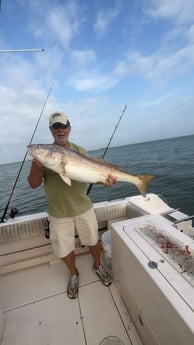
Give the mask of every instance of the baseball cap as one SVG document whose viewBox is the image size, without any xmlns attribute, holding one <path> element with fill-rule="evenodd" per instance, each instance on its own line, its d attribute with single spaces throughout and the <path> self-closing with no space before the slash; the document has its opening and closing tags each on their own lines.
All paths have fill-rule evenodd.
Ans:
<svg viewBox="0 0 194 345">
<path fill-rule="evenodd" d="M 64 112 L 54 112 L 56 113 L 52 113 L 49 118 L 49 126 L 51 126 L 56 123 L 61 123 L 65 125 L 67 125 L 69 122 L 68 118 Z"/>
</svg>

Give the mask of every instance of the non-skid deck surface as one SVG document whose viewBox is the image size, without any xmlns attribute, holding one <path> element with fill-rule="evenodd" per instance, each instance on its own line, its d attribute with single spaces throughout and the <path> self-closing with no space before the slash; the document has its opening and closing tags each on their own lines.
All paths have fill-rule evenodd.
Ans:
<svg viewBox="0 0 194 345">
<path fill-rule="evenodd" d="M 98 345 L 102 343 L 105 338 L 113 336 L 114 341 L 109 344 L 116 344 L 116 337 L 121 340 L 119 344 L 127 345 L 130 344 L 137 345 L 141 344 L 133 325 L 129 318 L 113 283 L 110 287 L 104 287 L 92 271 L 92 261 L 89 254 L 86 254 L 77 256 L 77 264 L 80 274 L 80 287 L 78 299 L 71 300 L 67 297 L 66 290 L 68 278 L 68 273 L 63 263 L 57 260 L 48 265 L 43 265 L 1 276 L 0 293 L 0 301 L 4 314 L 6 325 L 2 345 Z"/>
</svg>

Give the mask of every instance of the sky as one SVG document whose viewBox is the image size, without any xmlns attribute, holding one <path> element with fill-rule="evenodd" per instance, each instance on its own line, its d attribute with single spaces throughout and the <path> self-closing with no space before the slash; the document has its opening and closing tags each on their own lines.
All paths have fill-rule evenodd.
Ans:
<svg viewBox="0 0 194 345">
<path fill-rule="evenodd" d="M 28 145 L 39 120 L 32 143 L 52 143 L 52 138 L 48 128 L 48 118 L 51 112 L 64 111 L 68 116 L 72 126 L 70 140 L 90 150 L 106 147 L 126 105 L 128 105 L 116 131 L 110 146 L 117 146 L 187 135 L 194 134 L 194 0 L 69 0 L 0 0 L 0 122 L 1 126 L 0 145 L 0 164 L 14 162 L 23 160 Z M 6 50 L 39 49 L 45 51 L 33 52 L 1 52 Z"/>
</svg>

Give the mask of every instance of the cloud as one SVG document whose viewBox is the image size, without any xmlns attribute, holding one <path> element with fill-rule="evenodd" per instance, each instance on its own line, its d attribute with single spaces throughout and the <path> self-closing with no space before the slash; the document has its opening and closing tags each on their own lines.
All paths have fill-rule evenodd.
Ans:
<svg viewBox="0 0 194 345">
<path fill-rule="evenodd" d="M 27 88 L 17 89 L 10 86 L 4 86 L 0 85 L 0 93 L 1 115 L 1 120 L 3 125 L 6 129 L 1 132 L 0 141 L 0 148 L 2 148 L 3 161 L 7 162 L 12 161 L 17 161 L 21 159 L 22 152 L 25 153 L 25 148 L 29 141 L 32 135 L 37 120 L 41 110 L 46 97 L 44 91 L 37 86 L 39 85 L 31 85 Z"/>
<path fill-rule="evenodd" d="M 143 78 L 151 80 L 149 81 L 163 80 L 163 84 L 170 79 L 190 70 L 194 67 L 194 45 L 190 44 L 190 45 L 183 47 L 172 52 L 165 52 L 159 51 L 153 54 L 149 55 L 142 54 L 137 51 L 130 51 L 127 55 L 125 60 L 119 61 L 113 69 L 108 72 L 103 73 L 96 70 L 89 70 L 84 72 L 84 76 L 80 75 L 77 75 L 69 79 L 69 84 L 79 91 L 94 90 L 105 90 L 110 89 L 116 86 L 124 79 L 130 76 L 139 74 Z"/>
<path fill-rule="evenodd" d="M 103 34 L 107 31 L 108 27 L 118 16 L 120 12 L 119 10 L 115 8 L 116 9 L 105 9 L 98 11 L 96 18 L 96 20 L 93 27 L 94 32 L 95 32 L 98 34 Z"/>
<path fill-rule="evenodd" d="M 165 19 L 174 19 L 177 24 L 181 24 L 193 21 L 194 17 L 194 1 L 192 0 L 175 0 L 171 1 L 167 0 L 148 0 L 148 3 L 150 3 L 150 8 L 146 9 L 146 13 L 150 15 L 152 17 L 156 19 L 158 18 Z"/>
<path fill-rule="evenodd" d="M 194 44 L 194 24 L 192 24 L 189 28 L 187 34 L 187 36 L 190 42 Z"/>
<path fill-rule="evenodd" d="M 170 92 L 168 93 L 160 96 L 160 97 L 150 100 L 144 101 L 140 101 L 139 103 L 139 107 L 142 108 L 148 108 L 157 106 L 164 103 L 175 94 L 174 92 Z"/>
<path fill-rule="evenodd" d="M 96 90 L 103 90 L 108 89 L 113 87 L 114 83 L 114 81 L 112 77 L 111 79 L 111 75 L 101 74 L 97 72 L 92 72 L 92 77 L 90 72 L 90 76 L 86 77 L 78 77 L 80 76 L 75 77 L 70 80 L 69 79 L 69 84 L 73 86 L 77 91 L 91 91 L 95 89 Z"/>
<path fill-rule="evenodd" d="M 33 6 L 34 14 L 33 23 L 31 23 L 31 30 L 35 38 L 41 38 L 46 44 L 50 46 L 59 44 L 64 49 L 68 49 L 72 41 L 77 34 L 79 30 L 82 19 L 80 10 L 78 2 L 72 1 L 66 1 L 65 5 L 59 4 L 61 5 L 49 6 L 45 7 L 45 13 L 40 12 L 35 8 Z M 39 17 L 39 22 L 41 19 L 41 25 L 38 25 L 36 15 L 40 16 Z M 44 8 L 44 3 L 41 7 L 42 8 Z"/>
<path fill-rule="evenodd" d="M 128 68 L 129 72 L 140 73 L 144 77 L 150 79 L 159 78 L 163 78 L 163 80 L 168 80 L 168 79 L 181 74 L 181 73 L 186 72 L 194 66 L 194 45 L 189 45 L 181 48 L 174 52 L 170 53 L 164 53 L 160 52 L 150 55 L 146 56 L 137 52 L 130 52 L 128 56 L 127 63 Z"/>
<path fill-rule="evenodd" d="M 65 48 L 68 48 L 71 41 L 78 31 L 79 26 L 79 22 L 78 9 L 76 4 L 73 0 L 72 2 L 68 2 L 66 6 L 61 6 L 56 8 L 50 12 L 47 20 L 47 24 L 49 28 L 49 31 L 53 33 L 51 34 L 56 37 L 58 42 Z"/>
<path fill-rule="evenodd" d="M 91 62 L 96 60 L 96 54 L 94 50 L 90 49 L 85 49 L 87 50 L 73 50 L 72 53 L 72 57 L 75 63 L 79 65 L 85 65 L 90 63 Z"/>
</svg>

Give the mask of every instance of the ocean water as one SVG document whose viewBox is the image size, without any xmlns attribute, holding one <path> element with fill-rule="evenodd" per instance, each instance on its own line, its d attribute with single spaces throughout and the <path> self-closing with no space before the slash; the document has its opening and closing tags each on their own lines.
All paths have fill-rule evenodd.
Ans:
<svg viewBox="0 0 194 345">
<path fill-rule="evenodd" d="M 159 194 L 167 201 L 170 206 L 181 210 L 189 215 L 194 215 L 194 135 L 155 141 L 110 148 L 105 156 L 106 160 L 122 167 L 127 170 L 130 174 L 136 174 L 151 173 L 157 177 L 151 183 L 148 189 L 148 192 Z M 47 210 L 47 203 L 43 185 L 36 189 L 31 189 L 27 182 L 27 178 L 31 163 L 30 161 L 26 161 L 24 165 L 9 204 L 8 213 L 12 207 L 18 207 L 20 215 L 45 211 Z M 0 165 L 0 216 L 1 218 L 9 199 L 22 162 Z M 138 194 L 138 192 L 132 184 L 120 182 L 109 188 L 99 185 L 93 185 L 90 195 L 93 202 L 117 199 Z M 91 155 L 100 157 L 103 153 L 105 149 L 101 149 L 89 152 Z"/>
</svg>

